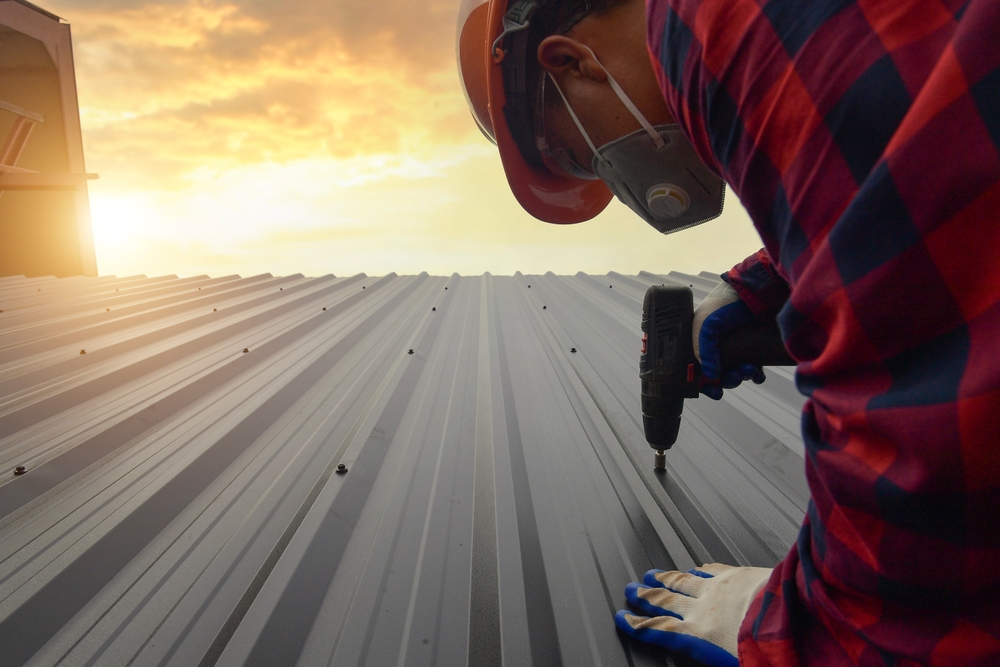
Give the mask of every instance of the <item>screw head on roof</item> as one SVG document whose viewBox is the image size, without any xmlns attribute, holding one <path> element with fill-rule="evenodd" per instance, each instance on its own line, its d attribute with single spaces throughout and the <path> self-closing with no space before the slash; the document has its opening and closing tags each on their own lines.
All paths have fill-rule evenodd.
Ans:
<svg viewBox="0 0 1000 667">
<path fill-rule="evenodd" d="M 543 310 L 546 310 L 547 308 L 548 307 L 543 305 Z"/>
<path fill-rule="evenodd" d="M 110 308 L 106 308 L 106 312 L 110 312 Z"/>
<path fill-rule="evenodd" d="M 4 312 L 2 311 L 4 310 L 0 309 L 0 313 Z"/>
<path fill-rule="evenodd" d="M 243 353 L 248 353 L 249 351 L 249 349 L 248 348 L 244 348 L 243 351 Z"/>
<path fill-rule="evenodd" d="M 82 355 L 86 354 L 86 350 L 81 348 L 80 353 Z"/>
<path fill-rule="evenodd" d="M 344 474 L 348 472 L 348 470 L 347 466 L 343 463 L 339 463 L 336 468 L 336 473 L 339 474 Z"/>
<path fill-rule="evenodd" d="M 201 291 L 202 288 L 200 287 L 198 287 L 198 291 Z"/>
<path fill-rule="evenodd" d="M 328 309 L 325 307 L 323 307 L 322 310 L 325 311 Z"/>
<path fill-rule="evenodd" d="M 436 311 L 436 307 L 432 307 L 432 311 Z M 0 312 L 2 312 L 1 310 Z"/>
<path fill-rule="evenodd" d="M 26 467 L 23 465 L 19 465 L 14 468 L 13 474 L 16 476 L 23 475 L 26 471 Z"/>
<path fill-rule="evenodd" d="M 413 349 L 409 349 L 407 353 L 411 355 L 414 354 L 414 350 Z"/>
<path fill-rule="evenodd" d="M 449 288 L 447 286 L 443 289 L 447 290 Z"/>
<path fill-rule="evenodd" d="M 283 288 L 279 288 L 279 291 L 283 291 Z"/>
<path fill-rule="evenodd" d="M 577 351 L 578 350 L 574 347 L 572 347 L 570 351 L 572 353 L 576 353 Z"/>
<path fill-rule="evenodd" d="M 526 286 L 529 288 L 531 288 L 531 285 L 529 284 Z"/>
<path fill-rule="evenodd" d="M 217 308 L 213 308 L 213 312 L 217 312 Z"/>
<path fill-rule="evenodd" d="M 120 291 L 118 290 L 120 289 L 116 288 L 116 292 Z"/>
<path fill-rule="evenodd" d="M 613 288 L 613 285 L 609 285 L 609 288 Z"/>
<path fill-rule="evenodd" d="M 366 287 L 364 286 L 362 286 L 362 289 L 366 289 Z"/>
</svg>

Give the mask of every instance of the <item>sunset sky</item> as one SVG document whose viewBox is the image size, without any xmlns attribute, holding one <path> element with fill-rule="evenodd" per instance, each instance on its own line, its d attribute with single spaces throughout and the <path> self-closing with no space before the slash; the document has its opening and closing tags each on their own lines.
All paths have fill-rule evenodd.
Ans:
<svg viewBox="0 0 1000 667">
<path fill-rule="evenodd" d="M 497 274 L 554 272 L 723 271 L 761 245 L 746 214 L 731 192 L 722 218 L 673 236 L 662 236 L 616 201 L 596 220 L 573 226 L 546 225 L 524 213 L 508 190 L 495 148 L 482 137 L 469 115 L 457 78 L 453 43 L 458 0 L 303 0 L 299 2 L 168 0 L 47 0 L 41 5 L 67 19 L 72 27 L 87 167 L 101 176 L 89 189 L 100 274 L 338 274 L 368 273 Z"/>
</svg>

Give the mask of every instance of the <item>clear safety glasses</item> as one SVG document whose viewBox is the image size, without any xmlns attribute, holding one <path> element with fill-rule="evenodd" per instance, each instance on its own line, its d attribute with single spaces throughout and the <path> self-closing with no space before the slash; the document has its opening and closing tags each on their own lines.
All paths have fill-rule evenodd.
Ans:
<svg viewBox="0 0 1000 667">
<path fill-rule="evenodd" d="M 534 125 L 536 146 L 546 167 L 555 174 L 566 177 L 587 180 L 597 180 L 600 178 L 590 170 L 579 165 L 565 149 L 559 148 L 553 148 L 548 144 L 545 134 L 545 95 L 546 81 L 551 75 L 546 71 L 539 77 L 538 92 L 535 105 L 535 120 Z"/>
</svg>

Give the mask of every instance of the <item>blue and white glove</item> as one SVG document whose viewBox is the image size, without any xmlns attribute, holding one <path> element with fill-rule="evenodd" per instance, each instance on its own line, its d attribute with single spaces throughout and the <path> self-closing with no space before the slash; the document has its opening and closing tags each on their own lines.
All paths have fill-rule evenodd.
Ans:
<svg viewBox="0 0 1000 667">
<path fill-rule="evenodd" d="M 654 570 L 645 573 L 644 584 L 630 583 L 624 591 L 630 605 L 648 615 L 638 615 L 628 611 L 618 611 L 615 616 L 616 627 L 640 641 L 679 652 L 713 667 L 738 667 L 737 642 L 740 627 L 754 598 L 767 582 L 772 571 L 768 568 L 736 567 L 720 564 L 706 564 L 699 569 L 686 572 Z"/>
<path fill-rule="evenodd" d="M 763 369 L 748 363 L 728 372 L 722 377 L 720 341 L 725 333 L 756 322 L 756 317 L 732 286 L 722 282 L 704 298 L 695 311 L 692 328 L 695 355 L 701 365 L 702 372 L 708 383 L 701 388 L 701 393 L 715 400 L 722 399 L 724 389 L 732 389 L 748 379 L 759 385 L 766 379 Z"/>
</svg>

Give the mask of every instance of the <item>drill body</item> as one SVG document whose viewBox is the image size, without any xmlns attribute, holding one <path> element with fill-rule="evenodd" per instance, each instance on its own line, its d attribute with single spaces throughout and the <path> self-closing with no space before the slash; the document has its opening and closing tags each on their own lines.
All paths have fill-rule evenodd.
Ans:
<svg viewBox="0 0 1000 667">
<path fill-rule="evenodd" d="M 692 290 L 688 287 L 657 285 L 649 287 L 644 297 L 641 327 L 643 333 L 639 369 L 643 426 L 647 442 L 656 452 L 654 470 L 665 471 L 665 453 L 677 440 L 685 398 L 697 398 L 705 380 L 694 352 L 692 326 L 694 311 Z M 774 322 L 750 325 L 724 335 L 720 343 L 723 372 L 748 362 L 761 367 L 767 365 L 795 365 L 785 349 L 777 326 Z"/>
</svg>

